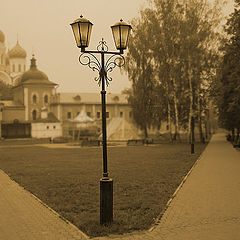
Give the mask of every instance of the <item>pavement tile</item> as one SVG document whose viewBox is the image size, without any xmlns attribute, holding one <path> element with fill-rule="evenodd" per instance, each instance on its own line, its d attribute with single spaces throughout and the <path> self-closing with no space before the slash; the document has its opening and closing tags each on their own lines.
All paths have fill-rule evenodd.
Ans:
<svg viewBox="0 0 240 240">
<path fill-rule="evenodd" d="M 240 189 L 240 152 L 233 148 L 231 144 L 225 141 L 225 134 L 215 134 L 211 142 L 198 161 L 196 165 L 184 184 L 173 200 L 163 216 L 158 226 L 153 231 L 157 232 L 167 240 L 182 239 L 197 239 L 201 240 L 214 239 L 240 239 L 240 193 L 238 189 Z"/>
</svg>

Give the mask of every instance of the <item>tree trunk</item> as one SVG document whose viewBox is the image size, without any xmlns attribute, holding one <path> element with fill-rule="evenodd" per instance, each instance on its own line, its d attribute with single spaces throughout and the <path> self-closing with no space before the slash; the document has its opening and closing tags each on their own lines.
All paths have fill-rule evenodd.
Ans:
<svg viewBox="0 0 240 240">
<path fill-rule="evenodd" d="M 207 120 L 205 118 L 205 124 L 204 122 L 205 126 L 205 139 L 208 140 L 208 131 Z M 206 116 L 205 115 L 205 117 L 206 117 Z"/>
<path fill-rule="evenodd" d="M 198 95 L 198 99 L 197 103 L 198 111 L 198 117 L 199 133 L 200 141 L 201 143 L 205 143 L 203 135 L 202 126 L 202 122 L 201 113 L 202 115 L 201 100 L 199 93 Z"/>
<path fill-rule="evenodd" d="M 147 125 L 145 123 L 144 128 L 144 134 L 145 142 L 148 137 L 148 134 Z"/>
<path fill-rule="evenodd" d="M 194 117 L 191 117 L 191 151 L 192 155 L 195 151 L 194 152 L 195 137 L 194 131 L 195 125 L 195 121 Z"/>
<path fill-rule="evenodd" d="M 192 82 L 190 68 L 190 64 L 188 64 L 188 72 L 189 88 L 189 98 L 190 102 L 189 109 L 189 119 L 188 124 L 189 138 L 189 142 L 191 142 L 191 120 L 193 116 L 193 93 Z"/>
<path fill-rule="evenodd" d="M 178 108 L 178 102 L 176 93 L 177 89 L 177 86 L 175 78 L 172 79 L 173 83 L 173 91 L 174 99 L 173 97 L 174 102 L 175 122 L 175 131 L 173 139 L 176 140 L 177 140 L 177 137 L 180 141 L 181 139 L 180 140 L 179 129 L 179 119 L 178 115 L 179 117 Z"/>
<path fill-rule="evenodd" d="M 240 129 L 240 128 L 237 128 L 237 130 L 236 143 L 240 142 L 239 141 Z"/>
<path fill-rule="evenodd" d="M 170 139 L 171 142 L 173 142 L 172 131 L 172 127 L 171 114 L 171 110 L 170 99 L 169 86 L 168 84 L 170 83 L 166 83 L 167 99 L 167 103 L 168 107 L 167 110 L 168 108 L 167 112 L 168 111 L 167 115 L 168 113 L 168 119 L 167 117 L 168 121 L 168 127 Z"/>
<path fill-rule="evenodd" d="M 168 126 L 169 130 L 168 128 L 169 131 L 170 141 L 173 142 L 172 134 L 172 130 L 171 115 L 171 108 L 169 100 L 169 96 L 168 99 Z"/>
<path fill-rule="evenodd" d="M 193 108 L 191 107 L 192 105 L 192 98 L 190 95 L 190 102 L 189 117 L 188 125 L 189 127 L 188 126 L 189 134 L 188 132 L 189 137 L 189 141 L 191 142 L 191 119 L 193 115 Z"/>
<path fill-rule="evenodd" d="M 231 140 L 233 143 L 235 139 L 235 129 L 233 127 L 232 131 L 232 135 Z"/>
<path fill-rule="evenodd" d="M 179 131 L 179 124 L 178 111 L 177 100 L 176 93 L 174 93 L 174 102 L 175 118 L 175 127 L 174 140 L 177 140 L 177 136 L 180 140 Z"/>
<path fill-rule="evenodd" d="M 209 129 L 209 113 L 208 109 L 205 109 L 205 117 L 204 121 L 205 127 L 205 138 L 208 140 L 210 138 Z"/>
<path fill-rule="evenodd" d="M 202 127 L 202 123 L 201 116 L 199 118 L 199 132 L 200 138 L 199 136 L 201 143 L 205 143 L 205 139 L 203 135 Z"/>
</svg>

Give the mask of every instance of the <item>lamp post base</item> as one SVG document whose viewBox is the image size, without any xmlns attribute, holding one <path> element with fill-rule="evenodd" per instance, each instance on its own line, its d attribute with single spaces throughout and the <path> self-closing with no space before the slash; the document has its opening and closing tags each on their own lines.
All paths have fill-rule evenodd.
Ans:
<svg viewBox="0 0 240 240">
<path fill-rule="evenodd" d="M 101 179 L 100 180 L 100 224 L 103 225 L 108 225 L 112 223 L 113 221 L 113 180 L 109 178 L 103 178 Z"/>
</svg>

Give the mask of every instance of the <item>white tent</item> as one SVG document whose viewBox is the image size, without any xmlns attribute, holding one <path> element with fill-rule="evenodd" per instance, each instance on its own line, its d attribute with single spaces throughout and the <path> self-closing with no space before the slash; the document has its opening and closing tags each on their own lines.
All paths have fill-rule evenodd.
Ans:
<svg viewBox="0 0 240 240">
<path fill-rule="evenodd" d="M 87 116 L 86 112 L 82 110 L 74 119 L 70 120 L 69 121 L 66 127 L 68 133 L 69 132 L 71 131 L 72 133 L 73 139 L 79 139 L 82 135 L 81 131 L 88 130 L 86 131 L 93 132 L 97 132 L 97 127 L 96 123 L 91 117 Z"/>
<path fill-rule="evenodd" d="M 71 120 L 72 122 L 81 123 L 87 123 L 94 122 L 94 121 L 91 117 L 87 116 L 86 112 L 82 110 L 73 120 Z"/>
<path fill-rule="evenodd" d="M 77 129 L 93 127 L 97 124 L 96 123 L 91 117 L 87 116 L 86 112 L 83 110 L 73 119 L 69 121 L 73 123 L 71 124 L 74 124 L 75 128 Z"/>
<path fill-rule="evenodd" d="M 110 140 L 125 140 L 136 139 L 140 139 L 140 137 L 138 135 L 138 131 L 136 127 L 131 123 L 119 117 L 114 117 L 116 118 L 112 118 L 112 119 L 107 126 L 107 139 Z"/>
</svg>

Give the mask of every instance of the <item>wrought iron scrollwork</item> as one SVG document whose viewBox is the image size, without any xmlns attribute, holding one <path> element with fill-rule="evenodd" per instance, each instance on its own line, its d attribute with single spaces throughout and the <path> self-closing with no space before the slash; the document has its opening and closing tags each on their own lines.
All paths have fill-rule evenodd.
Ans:
<svg viewBox="0 0 240 240">
<path fill-rule="evenodd" d="M 105 66 L 104 67 L 107 73 L 108 72 L 112 72 L 113 70 L 116 66 L 121 67 L 125 64 L 125 60 L 123 56 L 118 54 L 112 54 L 114 55 L 110 56 L 106 62 Z M 110 81 L 112 81 L 112 77 L 108 77 L 106 74 L 106 85 L 108 86 Z"/>
<path fill-rule="evenodd" d="M 91 51 L 83 52 L 79 57 L 79 61 L 82 65 L 86 65 L 94 71 L 98 70 L 99 74 L 100 75 L 93 80 L 97 81 L 100 87 L 102 78 L 104 78 L 107 87 L 112 80 L 112 77 L 107 77 L 107 72 L 112 72 L 113 70 L 116 66 L 121 67 L 125 64 L 125 60 L 123 56 L 119 53 L 116 53 L 108 52 L 108 47 L 105 41 L 102 39 L 97 47 L 97 51 L 95 51 L 89 52 Z M 112 54 L 107 60 L 103 67 L 99 60 L 93 53 L 98 53 L 102 54 L 106 53 L 108 54 Z"/>
<path fill-rule="evenodd" d="M 101 85 L 101 79 L 100 74 L 99 76 L 94 78 L 94 79 L 98 84 L 100 88 Z"/>
<path fill-rule="evenodd" d="M 113 70 L 116 66 L 121 67 L 125 64 L 125 60 L 123 56 L 121 55 L 119 55 L 115 54 L 108 58 L 107 62 L 106 60 L 105 68 L 107 72 L 112 72 Z"/>
<path fill-rule="evenodd" d="M 94 71 L 97 70 L 99 73 L 101 69 L 101 65 L 99 61 L 96 56 L 95 56 L 91 53 L 87 53 L 83 52 L 79 57 L 79 61 L 82 65 L 86 65 Z"/>
<path fill-rule="evenodd" d="M 106 43 L 106 41 L 104 41 L 103 37 L 101 41 L 100 41 L 98 46 L 97 47 L 97 51 L 102 52 L 107 52 L 108 51 L 108 47 Z"/>
</svg>

